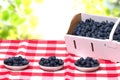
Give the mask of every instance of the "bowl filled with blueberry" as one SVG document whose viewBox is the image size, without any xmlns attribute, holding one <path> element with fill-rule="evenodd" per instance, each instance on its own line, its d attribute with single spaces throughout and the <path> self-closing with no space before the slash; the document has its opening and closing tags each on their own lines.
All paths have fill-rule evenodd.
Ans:
<svg viewBox="0 0 120 80">
<path fill-rule="evenodd" d="M 14 70 L 21 70 L 27 68 L 29 65 L 29 61 L 25 58 L 24 58 L 21 56 L 16 56 L 14 57 L 9 57 L 4 60 L 4 66 L 9 69 Z"/>
<path fill-rule="evenodd" d="M 98 69 L 99 69 L 100 65 L 99 67 L 100 64 L 98 60 L 96 59 L 91 58 L 93 57 L 88 57 L 84 58 L 82 57 L 80 58 L 74 62 L 76 69 L 77 69 L 84 72 L 94 71 Z"/>
<path fill-rule="evenodd" d="M 57 57 L 55 56 L 51 56 L 47 58 L 41 58 L 39 62 L 40 68 L 47 71 L 54 71 L 59 70 L 64 67 L 64 63 L 62 59 L 55 58 Z"/>
</svg>

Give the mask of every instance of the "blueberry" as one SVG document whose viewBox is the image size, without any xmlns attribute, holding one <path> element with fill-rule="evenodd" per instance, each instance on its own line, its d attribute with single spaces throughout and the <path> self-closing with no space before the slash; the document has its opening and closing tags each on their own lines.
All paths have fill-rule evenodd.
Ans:
<svg viewBox="0 0 120 80">
<path fill-rule="evenodd" d="M 12 63 L 7 63 L 7 65 L 12 66 L 14 64 Z"/>
<path fill-rule="evenodd" d="M 102 21 L 101 24 L 104 25 L 106 24 L 105 21 Z"/>
<path fill-rule="evenodd" d="M 115 40 L 119 42 L 120 42 L 120 35 L 119 37 L 120 33 L 120 22 L 119 25 L 117 27 L 113 37 L 113 40 Z"/>
<path fill-rule="evenodd" d="M 88 63 L 84 66 L 86 67 L 90 67 L 92 66 Z"/>
<path fill-rule="evenodd" d="M 45 59 L 46 58 L 41 58 L 40 61 L 44 61 Z"/>
<path fill-rule="evenodd" d="M 91 57 L 88 57 L 84 60 L 89 61 L 93 60 L 92 59 Z"/>
<path fill-rule="evenodd" d="M 7 64 L 9 62 L 8 59 L 5 59 L 4 62 L 4 64 Z"/>
<path fill-rule="evenodd" d="M 28 64 L 29 62 L 27 59 L 23 58 L 20 56 L 16 57 L 10 57 L 4 60 L 4 64 L 6 64 L 10 66 L 20 66 Z"/>
<path fill-rule="evenodd" d="M 42 62 L 47 63 L 46 60 L 48 59 L 44 59 L 44 61 Z"/>
<path fill-rule="evenodd" d="M 13 64 L 13 66 L 18 66 L 18 64 Z"/>
<path fill-rule="evenodd" d="M 50 64 L 51 63 L 46 63 L 46 67 L 47 65 L 49 68 Z"/>
<path fill-rule="evenodd" d="M 46 58 L 41 58 L 39 62 L 39 64 L 45 66 L 54 67 L 59 66 L 64 64 L 63 60 L 62 59 L 58 59 L 54 56 L 51 56 L 49 57 L 45 59 Z M 41 60 L 42 59 L 44 60 Z"/>
<path fill-rule="evenodd" d="M 113 27 L 114 26 L 114 22 L 110 22 L 110 26 Z"/>
<path fill-rule="evenodd" d="M 102 39 L 108 39 L 108 37 L 110 33 L 112 28 L 114 24 L 114 22 L 103 21 L 101 22 L 94 21 L 94 20 L 90 18 L 88 19 L 87 19 L 84 21 L 79 22 L 75 27 L 72 34 L 75 35 L 80 36 L 84 36 L 93 38 Z M 108 32 L 109 32 L 108 34 L 107 32 Z M 107 34 L 106 36 L 106 32 Z"/>
<path fill-rule="evenodd" d="M 18 56 L 18 61 L 22 61 L 23 60 L 22 56 Z"/>
<path fill-rule="evenodd" d="M 85 22 L 84 21 L 80 21 L 79 24 L 84 24 Z"/>
<path fill-rule="evenodd" d="M 81 58 L 75 61 L 74 64 L 79 67 L 94 67 L 99 66 L 99 64 L 98 60 L 91 58 L 93 57 L 88 57 L 84 59 L 84 58 L 81 57 Z"/>
<path fill-rule="evenodd" d="M 46 63 L 49 63 L 51 61 L 47 59 L 46 58 Z"/>
<path fill-rule="evenodd" d="M 55 56 L 51 56 L 47 59 L 51 60 L 55 60 L 57 58 Z"/>
<path fill-rule="evenodd" d="M 81 32 L 81 36 L 85 36 L 85 33 L 83 32 Z"/>
<path fill-rule="evenodd" d="M 9 60 L 7 61 L 12 62 L 13 60 L 13 58 L 11 57 L 7 59 Z"/>
<path fill-rule="evenodd" d="M 24 65 L 26 65 L 30 62 L 27 60 L 26 60 L 22 61 L 23 66 Z"/>
<path fill-rule="evenodd" d="M 17 64 L 17 61 L 14 60 L 10 63 Z"/>
<path fill-rule="evenodd" d="M 114 40 L 118 40 L 118 38 L 115 34 L 113 37 Z"/>
<path fill-rule="evenodd" d="M 83 61 L 84 61 L 84 58 L 82 57 L 78 60 Z"/>
<path fill-rule="evenodd" d="M 77 66 L 79 66 L 78 60 L 77 62 L 76 60 L 74 64 Z"/>
<path fill-rule="evenodd" d="M 19 64 L 17 65 L 19 66 L 23 66 L 23 64 L 21 63 Z"/>
<path fill-rule="evenodd" d="M 92 35 L 92 38 L 96 38 L 96 35 L 92 33 L 91 37 Z"/>
<path fill-rule="evenodd" d="M 12 65 L 13 63 L 13 61 L 11 57 L 9 58 L 4 60 L 4 63 L 8 65 Z"/>
<path fill-rule="evenodd" d="M 50 64 L 50 66 L 55 66 L 56 65 L 54 61 L 51 61 Z"/>
<path fill-rule="evenodd" d="M 55 63 L 59 63 L 59 59 L 57 59 L 56 58 Z"/>
<path fill-rule="evenodd" d="M 80 31 L 76 31 L 76 33 L 74 34 L 79 35 L 80 33 Z"/>
<path fill-rule="evenodd" d="M 58 64 L 60 65 L 63 65 L 65 63 L 61 60 L 60 59 Z"/>
<path fill-rule="evenodd" d="M 98 22 L 95 22 L 95 26 L 93 27 L 97 27 L 96 28 L 101 26 L 102 25 Z"/>
<path fill-rule="evenodd" d="M 86 19 L 85 22 L 86 23 L 90 23 L 90 19 Z"/>
<path fill-rule="evenodd" d="M 94 64 L 99 64 L 98 61 L 99 60 L 93 60 Z"/>
<path fill-rule="evenodd" d="M 42 61 L 40 61 L 39 64 L 42 65 L 45 63 Z"/>
<path fill-rule="evenodd" d="M 90 60 L 90 64 L 93 65 L 94 65 L 93 59 L 91 62 Z"/>
<path fill-rule="evenodd" d="M 84 60 L 80 62 L 81 65 L 85 65 L 86 64 L 85 60 Z"/>
<path fill-rule="evenodd" d="M 78 58 L 77 63 L 80 63 L 82 61 L 79 59 Z"/>
<path fill-rule="evenodd" d="M 43 65 L 44 66 L 48 66 L 45 62 Z"/>
<path fill-rule="evenodd" d="M 99 63 L 94 64 L 96 63 L 93 64 L 95 65 L 91 65 L 94 67 L 99 66 Z"/>
</svg>

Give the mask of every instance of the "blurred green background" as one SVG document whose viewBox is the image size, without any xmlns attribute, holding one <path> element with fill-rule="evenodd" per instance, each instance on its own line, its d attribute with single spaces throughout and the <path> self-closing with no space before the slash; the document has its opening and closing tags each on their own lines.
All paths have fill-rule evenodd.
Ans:
<svg viewBox="0 0 120 80">
<path fill-rule="evenodd" d="M 39 37 L 33 34 L 33 33 L 35 29 L 38 24 L 38 19 L 37 15 L 34 15 L 33 12 L 34 11 L 30 4 L 34 3 L 39 4 L 39 5 L 44 4 L 44 0 L 0 0 L 0 39 L 16 39 L 20 40 L 25 39 L 42 39 L 42 38 L 39 34 Z M 83 12 L 93 14 L 98 14 L 108 16 L 116 17 L 120 17 L 120 0 L 73 0 L 73 10 L 82 9 Z"/>
</svg>

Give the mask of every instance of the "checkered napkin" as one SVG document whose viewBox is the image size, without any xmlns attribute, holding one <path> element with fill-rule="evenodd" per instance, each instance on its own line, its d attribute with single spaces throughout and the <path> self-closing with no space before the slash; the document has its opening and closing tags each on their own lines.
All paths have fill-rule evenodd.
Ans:
<svg viewBox="0 0 120 80">
<path fill-rule="evenodd" d="M 100 69 L 94 72 L 81 72 L 75 69 L 74 62 L 74 61 L 78 59 L 80 57 L 77 57 L 67 52 L 65 45 L 65 42 L 60 40 L 0 40 L 0 80 L 58 80 L 56 79 L 63 80 L 120 80 L 120 63 L 115 63 L 110 61 L 104 60 L 99 60 L 100 62 Z M 17 55 L 17 54 L 21 54 L 25 56 L 30 62 L 30 63 L 29 67 L 23 70 L 17 71 L 13 71 L 6 68 L 5 67 L 3 63 L 3 60 L 8 57 L 11 57 Z M 64 68 L 63 68 L 60 70 L 52 72 L 49 72 L 45 71 L 40 68 L 38 63 L 41 57 L 43 57 L 45 58 L 55 55 L 56 57 L 64 60 Z"/>
</svg>

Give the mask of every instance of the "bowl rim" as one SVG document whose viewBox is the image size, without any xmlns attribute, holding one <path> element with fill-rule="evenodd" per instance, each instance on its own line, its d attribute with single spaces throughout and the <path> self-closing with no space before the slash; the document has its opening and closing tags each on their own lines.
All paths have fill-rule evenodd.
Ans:
<svg viewBox="0 0 120 80">
<path fill-rule="evenodd" d="M 47 71 L 56 71 L 64 67 L 64 63 L 63 65 L 53 67 L 49 66 L 44 66 L 39 64 L 40 68 Z"/>
<path fill-rule="evenodd" d="M 5 67 L 11 70 L 21 70 L 26 68 L 30 65 L 29 64 L 21 66 L 12 66 L 4 64 Z"/>
<path fill-rule="evenodd" d="M 80 71 L 87 72 L 94 71 L 100 68 L 100 65 L 93 67 L 80 67 L 75 65 L 75 68 Z"/>
</svg>

